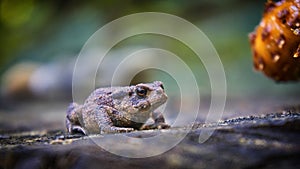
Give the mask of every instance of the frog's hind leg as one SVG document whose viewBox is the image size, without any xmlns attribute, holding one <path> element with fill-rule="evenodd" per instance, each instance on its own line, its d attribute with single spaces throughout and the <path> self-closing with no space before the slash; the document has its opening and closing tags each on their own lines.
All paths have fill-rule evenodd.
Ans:
<svg viewBox="0 0 300 169">
<path fill-rule="evenodd" d="M 96 117 L 96 122 L 97 120 L 100 131 L 100 134 L 107 133 L 116 133 L 129 132 L 134 130 L 134 128 L 126 127 L 120 127 L 114 126 L 113 122 L 112 122 L 111 118 L 108 113 L 108 111 L 112 111 L 110 107 L 104 106 L 99 106 L 96 111 L 95 113 Z"/>
</svg>

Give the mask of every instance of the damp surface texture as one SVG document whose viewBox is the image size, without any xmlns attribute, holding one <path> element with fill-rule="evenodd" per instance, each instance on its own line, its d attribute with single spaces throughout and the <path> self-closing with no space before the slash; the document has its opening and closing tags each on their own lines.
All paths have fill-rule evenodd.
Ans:
<svg viewBox="0 0 300 169">
<path fill-rule="evenodd" d="M 253 115 L 241 114 L 229 117 L 214 123 L 204 123 L 200 120 L 196 121 L 193 125 L 189 124 L 179 127 L 174 127 L 169 129 L 163 130 L 164 133 L 178 137 L 188 128 L 192 129 L 181 142 L 170 150 L 157 156 L 146 158 L 128 158 L 115 155 L 108 152 L 94 143 L 92 139 L 102 139 L 102 135 L 97 135 L 90 137 L 79 135 L 69 135 L 62 129 L 44 130 L 28 130 L 12 129 L 2 130 L 0 136 L 0 168 L 110 168 L 171 168 L 222 168 L 227 165 L 230 168 L 299 168 L 300 164 L 299 160 L 300 152 L 300 109 L 299 105 L 286 106 L 264 113 L 257 113 Z M 136 131 L 128 133 L 110 134 L 112 141 L 119 135 L 126 135 L 130 137 L 141 138 L 151 137 L 163 131 L 160 130 L 150 130 L 146 131 Z M 207 129 L 216 129 L 211 137 L 204 143 L 199 143 L 200 132 Z M 115 145 L 119 149 L 131 147 L 130 146 L 134 147 L 134 142 Z M 149 151 L 156 149 L 153 145 L 149 145 Z M 247 108 L 241 105 L 241 108 Z"/>
</svg>

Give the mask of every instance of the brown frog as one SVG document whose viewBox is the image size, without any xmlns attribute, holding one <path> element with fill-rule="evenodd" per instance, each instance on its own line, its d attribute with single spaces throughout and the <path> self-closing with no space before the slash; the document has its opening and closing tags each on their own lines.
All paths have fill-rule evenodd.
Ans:
<svg viewBox="0 0 300 169">
<path fill-rule="evenodd" d="M 66 126 L 69 133 L 82 133 L 86 135 L 91 134 L 113 133 L 118 132 L 127 132 L 136 130 L 169 128 L 170 127 L 165 121 L 163 114 L 155 110 L 167 101 L 167 96 L 164 90 L 163 82 L 158 81 L 151 83 L 143 83 L 131 86 L 121 87 L 115 87 L 101 88 L 94 90 L 86 100 L 82 106 L 75 103 L 71 103 L 67 111 L 66 122 Z M 150 118 L 154 120 L 153 124 L 145 125 L 146 121 Z"/>
</svg>

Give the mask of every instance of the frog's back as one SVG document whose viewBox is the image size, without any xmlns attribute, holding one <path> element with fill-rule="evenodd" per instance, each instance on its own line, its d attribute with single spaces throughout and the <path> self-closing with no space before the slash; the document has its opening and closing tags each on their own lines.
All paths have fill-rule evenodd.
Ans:
<svg viewBox="0 0 300 169">
<path fill-rule="evenodd" d="M 102 102 L 106 100 L 107 101 L 108 101 L 110 93 L 112 92 L 112 89 L 110 88 L 99 88 L 95 90 L 88 96 L 89 97 L 85 100 L 85 104 L 88 104 L 93 102 L 98 103 L 100 103 L 101 99 L 102 101 Z"/>
<path fill-rule="evenodd" d="M 123 97 L 127 95 L 129 95 L 128 94 L 130 90 L 131 92 L 130 87 L 107 87 L 105 88 L 99 88 L 93 91 L 87 99 L 86 98 L 85 104 L 91 103 L 95 103 L 99 105 L 103 105 L 112 106 L 113 102 L 113 99 L 118 99 Z"/>
</svg>

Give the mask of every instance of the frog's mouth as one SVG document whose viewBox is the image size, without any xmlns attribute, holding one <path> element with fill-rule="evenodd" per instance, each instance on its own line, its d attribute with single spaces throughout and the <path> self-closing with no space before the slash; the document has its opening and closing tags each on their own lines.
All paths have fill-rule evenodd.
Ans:
<svg viewBox="0 0 300 169">
<path fill-rule="evenodd" d="M 139 109 L 141 111 L 148 111 L 150 109 L 151 105 L 151 104 L 148 100 L 146 101 L 142 101 L 140 102 L 136 105 L 133 107 Z"/>
</svg>

